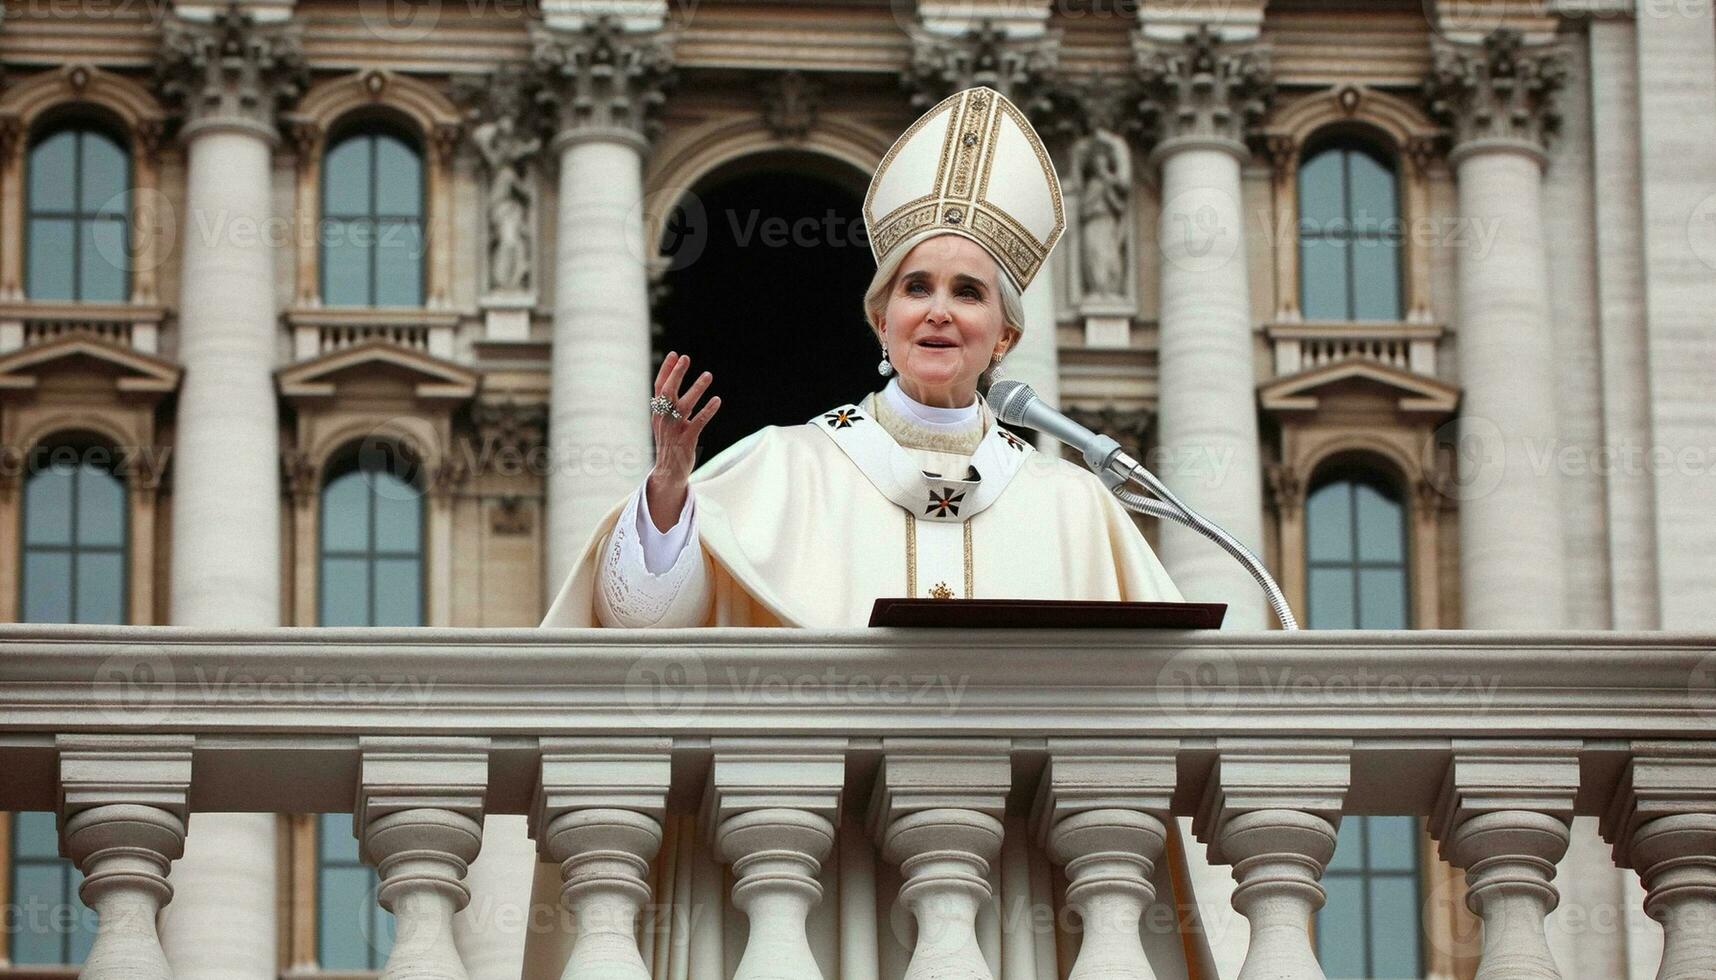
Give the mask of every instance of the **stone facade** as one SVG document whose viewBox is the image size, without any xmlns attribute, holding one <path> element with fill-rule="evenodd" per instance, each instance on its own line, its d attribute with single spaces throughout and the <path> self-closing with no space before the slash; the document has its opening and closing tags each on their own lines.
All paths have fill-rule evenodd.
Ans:
<svg viewBox="0 0 1716 980">
<path fill-rule="evenodd" d="M 405 447 L 424 500 L 423 625 L 445 627 L 535 626 L 599 516 L 643 478 L 652 459 L 644 394 L 662 351 L 651 326 L 675 204 L 748 158 L 784 152 L 861 184 L 915 113 L 960 86 L 992 84 L 1032 113 L 1067 189 L 1068 236 L 1026 295 L 1027 332 L 1005 371 L 1152 461 L 1171 488 L 1265 556 L 1297 609 L 1308 601 L 1305 501 L 1321 472 L 1359 462 L 1398 487 L 1405 514 L 1410 620 L 1415 628 L 1708 630 L 1715 624 L 1716 500 L 1716 134 L 1716 24 L 1708 7 L 1635 12 L 1618 4 L 1225 3 L 976 2 L 567 0 L 392 6 L 329 0 L 71 6 L 6 0 L 0 35 L 0 622 L 19 620 L 21 466 L 64 432 L 91 436 L 125 457 L 127 621 L 215 628 L 317 625 L 319 504 L 330 466 L 357 443 Z M 310 818 L 188 812 L 182 790 L 162 812 L 151 862 L 178 856 L 160 942 L 179 977 L 261 978 L 315 967 Z M 122 301 L 32 299 L 27 286 L 28 155 L 35 136 L 69 118 L 89 118 L 116 135 L 129 162 L 127 285 Z M 417 145 L 423 167 L 421 304 L 405 307 L 324 305 L 325 154 L 334 136 L 377 120 Z M 1302 306 L 1300 163 L 1330 141 L 1353 140 L 1388 163 L 1398 188 L 1398 317 L 1319 319 Z M 1563 911 L 1550 914 L 1546 945 L 1568 977 L 1645 977 L 1654 933 L 1580 929 L 1578 910 L 1642 888 L 1598 847 L 1594 820 L 1580 816 L 1566 833 L 1529 825 L 1544 860 L 1563 860 Z M 392 747 L 365 747 L 365 846 L 392 853 L 421 836 L 446 853 L 428 879 L 456 884 L 484 807 L 467 783 L 426 823 L 367 782 Z M 825 840 L 829 789 L 815 808 L 736 805 L 710 831 L 735 869 L 753 854 L 756 828 L 794 841 L 787 874 L 807 880 L 846 845 Z M 1269 628 L 1268 609 L 1241 568 L 1183 528 L 1145 528 L 1188 598 L 1229 601 L 1233 628 Z M 469 888 L 514 889 L 534 858 L 517 808 L 490 815 Z M 539 813 L 542 846 L 572 864 L 606 832 L 642 849 L 635 822 L 592 828 L 551 807 Z M 452 921 L 472 977 L 516 976 L 518 934 Z M 1476 961 L 1450 939 L 1472 924 L 1463 911 L 1426 916 L 1426 969 L 1438 977 L 1471 976 Z M 1160 849 L 1161 822 L 1149 815 L 1055 832 L 1068 855 L 1106 835 Z M 1462 865 L 1483 855 L 1463 809 L 1429 830 Z M 1234 886 L 1194 843 L 1191 864 L 1208 903 Z M 1424 841 L 1426 893 L 1463 888 Z M 991 818 L 974 803 L 956 837 L 975 856 Z M 244 941 L 211 951 L 207 925 L 219 908 Z M 1247 951 L 1238 919 L 1216 955 L 1225 976 Z M 1313 834 L 1328 823 L 1309 803 L 1281 834 Z M 1658 862 L 1656 838 L 1627 826 L 1638 862 Z M 124 800 L 87 809 L 85 843 Z M 76 843 L 90 868 L 109 858 Z M 398 882 L 401 900 L 432 887 Z"/>
</svg>

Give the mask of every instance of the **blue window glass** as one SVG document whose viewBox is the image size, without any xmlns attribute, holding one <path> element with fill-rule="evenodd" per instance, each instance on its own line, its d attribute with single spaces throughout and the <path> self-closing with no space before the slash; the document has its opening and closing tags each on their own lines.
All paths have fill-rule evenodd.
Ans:
<svg viewBox="0 0 1716 980">
<path fill-rule="evenodd" d="M 361 306 L 422 306 L 424 293 L 424 166 L 417 144 L 388 129 L 365 129 L 343 136 L 327 151 L 323 163 L 323 210 L 321 228 L 321 285 L 323 302 L 328 305 Z"/>
<path fill-rule="evenodd" d="M 317 934 L 318 964 L 324 970 L 375 970 L 383 966 L 394 942 L 394 918 L 377 904 L 377 873 L 361 861 L 350 814 L 327 813 L 317 815 Z"/>
<path fill-rule="evenodd" d="M 326 626 L 419 626 L 424 620 L 423 508 L 421 492 L 414 483 L 400 476 L 409 464 L 390 446 L 380 451 L 366 451 L 343 467 L 336 468 L 324 486 L 321 501 L 319 624 Z"/>
<path fill-rule="evenodd" d="M 1336 851 L 1322 879 L 1328 899 L 1316 918 L 1318 957 L 1329 980 L 1368 978 L 1412 978 L 1422 976 L 1422 945 L 1419 927 L 1419 826 L 1416 817 L 1351 815 L 1342 819 Z M 1323 474 L 1306 500 L 1307 622 L 1312 629 L 1409 627 L 1409 605 L 1404 505 L 1392 485 L 1371 471 L 1354 468 Z"/>
<path fill-rule="evenodd" d="M 26 163 L 26 196 L 25 293 L 33 300 L 123 303 L 128 298 L 130 271 L 130 160 L 121 143 L 103 131 L 91 128 L 66 127 L 47 131 L 32 141 Z"/>
<path fill-rule="evenodd" d="M 1312 320 L 1398 320 L 1401 316 L 1400 252 L 1401 233 L 1396 176 L 1391 162 L 1361 144 L 1341 144 L 1314 146 L 1302 161 L 1298 173 L 1300 296 L 1302 316 Z"/>
<path fill-rule="evenodd" d="M 71 862 L 59 856 L 54 813 L 33 811 L 13 813 L 9 848 L 10 870 L 10 902 L 5 924 L 13 966 L 82 964 L 93 944 L 97 919 L 78 894 L 83 875 Z"/>
<path fill-rule="evenodd" d="M 127 507 L 124 483 L 112 472 L 110 452 L 65 444 L 38 452 L 24 486 L 22 565 L 20 581 L 20 617 L 27 622 L 122 624 L 126 622 Z"/>
</svg>

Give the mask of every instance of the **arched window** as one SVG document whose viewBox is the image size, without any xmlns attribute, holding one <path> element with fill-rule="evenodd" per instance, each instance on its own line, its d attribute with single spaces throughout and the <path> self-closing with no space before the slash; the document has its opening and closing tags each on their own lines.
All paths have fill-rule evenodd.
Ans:
<svg viewBox="0 0 1716 980">
<path fill-rule="evenodd" d="M 122 624 L 127 621 L 126 606 L 127 518 L 125 485 L 113 471 L 111 453 L 98 446 L 67 444 L 36 453 L 25 483 L 22 520 L 23 532 L 20 608 L 23 622 Z"/>
<path fill-rule="evenodd" d="M 1404 506 L 1393 484 L 1370 469 L 1349 465 L 1321 473 L 1307 499 L 1305 515 L 1308 596 L 1305 620 L 1314 629 L 1364 628 L 1401 629 L 1409 627 Z M 1343 818 L 1334 855 L 1322 880 L 1329 897 L 1317 917 L 1318 957 L 1329 980 L 1356 978 L 1413 978 L 1422 976 L 1422 947 L 1420 935 L 1419 822 L 1413 817 L 1356 815 Z"/>
<path fill-rule="evenodd" d="M 371 126 L 349 132 L 332 143 L 323 161 L 321 291 L 324 304 L 332 306 L 419 306 L 423 305 L 425 255 L 423 229 L 425 202 L 424 166 L 419 144 L 395 129 Z"/>
<path fill-rule="evenodd" d="M 13 813 L 10 849 L 10 896 L 6 925 L 10 947 L 10 964 L 17 966 L 44 965 L 81 965 L 87 957 L 96 935 L 96 917 L 77 894 L 84 876 L 70 861 L 59 856 L 58 837 L 54 813 L 37 811 Z"/>
<path fill-rule="evenodd" d="M 121 142 L 101 129 L 85 126 L 64 126 L 45 130 L 32 141 L 26 163 L 26 296 L 37 301 L 125 302 L 129 291 L 130 160 Z"/>
<path fill-rule="evenodd" d="M 383 966 L 394 942 L 394 917 L 379 906 L 376 893 L 378 881 L 376 872 L 361 860 L 350 814 L 326 813 L 317 816 L 317 963 L 322 970 L 376 970 Z"/>
<path fill-rule="evenodd" d="M 1402 315 L 1401 282 L 1401 231 L 1396 171 L 1392 161 L 1360 141 L 1347 140 L 1311 144 L 1298 168 L 1300 310 L 1307 320 L 1400 320 Z"/>
<path fill-rule="evenodd" d="M 418 485 L 399 475 L 410 465 L 392 445 L 371 445 L 333 471 L 321 493 L 319 623 L 325 626 L 418 626 L 424 623 L 423 505 Z"/>
</svg>

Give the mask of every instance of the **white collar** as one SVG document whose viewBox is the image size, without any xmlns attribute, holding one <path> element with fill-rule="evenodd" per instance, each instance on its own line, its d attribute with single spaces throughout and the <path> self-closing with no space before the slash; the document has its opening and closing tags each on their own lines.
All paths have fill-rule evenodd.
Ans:
<svg viewBox="0 0 1716 980">
<path fill-rule="evenodd" d="M 917 401 L 904 392 L 897 375 L 890 379 L 882 394 L 896 411 L 933 430 L 940 431 L 962 431 L 972 428 L 974 423 L 981 426 L 981 415 L 978 399 L 975 395 L 969 407 L 947 408 L 926 405 Z"/>
</svg>

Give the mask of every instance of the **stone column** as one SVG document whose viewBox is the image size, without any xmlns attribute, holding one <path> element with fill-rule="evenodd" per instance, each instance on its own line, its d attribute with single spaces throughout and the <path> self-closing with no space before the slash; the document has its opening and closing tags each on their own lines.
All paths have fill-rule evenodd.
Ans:
<svg viewBox="0 0 1716 980">
<path fill-rule="evenodd" d="M 378 902 L 396 917 L 396 938 L 381 974 L 382 980 L 469 980 L 454 941 L 453 916 L 471 897 L 463 879 L 482 842 L 482 822 L 488 779 L 488 739 L 476 738 L 361 737 L 358 795 L 353 812 L 362 855 L 379 872 Z"/>
<path fill-rule="evenodd" d="M 158 67 L 164 95 L 181 110 L 187 169 L 177 354 L 185 369 L 176 416 L 172 508 L 171 624 L 203 627 L 273 627 L 280 624 L 280 464 L 274 371 L 278 328 L 272 251 L 263 232 L 272 216 L 270 174 L 278 108 L 299 93 L 307 76 L 291 24 L 259 24 L 237 6 L 210 22 L 165 21 Z M 276 974 L 275 815 L 199 813 L 193 818 L 188 850 L 171 877 L 178 899 L 163 921 L 163 942 L 179 980 L 273 980 Z"/>
<path fill-rule="evenodd" d="M 1050 739 L 1048 764 L 1033 815 L 1036 832 L 1056 863 L 1064 865 L 1068 879 L 1067 904 L 1080 915 L 1084 937 L 1070 975 L 1073 980 L 1126 977 L 1135 980 L 1155 980 L 1141 938 L 1141 916 L 1156 896 L 1152 879 L 1167 838 L 1166 824 L 1176 783 L 1176 742 L 1169 740 Z"/>
<path fill-rule="evenodd" d="M 1324 980 L 1309 935 L 1313 915 L 1324 903 L 1325 893 L 1318 881 L 1335 849 L 1337 831 L 1351 777 L 1351 742 L 1337 739 L 1270 740 L 1217 739 L 1218 757 L 1194 823 L 1195 834 L 1208 844 L 1211 862 L 1232 863 L 1236 883 L 1231 903 L 1250 923 L 1250 942 L 1238 980 Z"/>
<path fill-rule="evenodd" d="M 1716 785 L 1716 743 L 1707 742 L 1637 742 L 1602 826 L 1603 835 L 1613 843 L 1616 863 L 1638 870 L 1646 890 L 1645 912 L 1662 923 L 1665 943 L 1657 980 L 1699 980 L 1710 977 L 1716 958 L 1716 803 L 1710 788 Z"/>
<path fill-rule="evenodd" d="M 805 929 L 810 910 L 824 897 L 818 874 L 834 843 L 845 776 L 844 739 L 805 739 L 775 740 L 717 739 L 703 812 L 703 826 L 712 828 L 718 860 L 731 864 L 738 878 L 732 890 L 733 903 L 750 918 L 745 948 L 732 980 L 767 980 L 786 976 L 800 980 L 823 980 Z"/>
<path fill-rule="evenodd" d="M 98 914 L 98 933 L 79 975 L 86 980 L 169 980 L 173 977 L 156 928 L 157 915 L 174 893 L 166 878 L 170 863 L 183 852 L 192 768 L 192 738 L 183 736 L 145 736 L 61 735 L 55 741 L 59 757 L 62 851 L 84 874 L 79 896 Z"/>
<path fill-rule="evenodd" d="M 1012 775 L 1006 739 L 883 739 L 883 759 L 871 803 L 870 826 L 881 843 L 884 860 L 900 866 L 904 879 L 899 898 L 911 911 L 917 926 L 913 952 L 902 980 L 996 980 L 978 940 L 978 913 L 993 900 L 992 868 L 999 855 L 1003 836 L 1002 817 Z"/>
<path fill-rule="evenodd" d="M 1547 943 L 1545 919 L 1560 901 L 1553 881 L 1556 865 L 1567 849 L 1574 798 L 1579 788 L 1579 741 L 1454 739 L 1453 758 L 1428 826 L 1446 861 L 1467 871 L 1467 905 L 1483 924 L 1482 952 L 1476 980 L 1559 980 L 1560 975 Z"/>
<path fill-rule="evenodd" d="M 574 912 L 577 932 L 565 957 L 542 952 L 536 962 L 563 961 L 562 980 L 650 980 L 635 934 L 642 908 L 651 898 L 649 863 L 661 846 L 667 794 L 671 784 L 670 738 L 544 739 L 541 744 L 541 770 L 531 809 L 530 829 L 544 856 L 560 864 L 562 901 Z M 535 975 L 527 952 L 527 975 Z"/>
<path fill-rule="evenodd" d="M 1266 53 L 1254 44 L 1227 43 L 1206 27 L 1177 44 L 1138 38 L 1134 59 L 1152 126 L 1145 135 L 1155 146 L 1150 158 L 1161 170 L 1159 359 L 1158 474 L 1175 494 L 1254 550 L 1261 550 L 1263 506 L 1254 370 L 1255 342 L 1245 250 L 1240 166 L 1250 158 L 1243 139 L 1267 106 L 1271 90 Z M 1211 541 L 1176 523 L 1163 522 L 1160 551 L 1166 567 L 1188 600 L 1228 602 L 1227 627 L 1258 630 L 1274 624 L 1264 597 L 1246 570 Z"/>
<path fill-rule="evenodd" d="M 1481 45 L 1439 44 L 1426 86 L 1433 115 L 1451 128 L 1460 220 L 1466 227 L 1457 256 L 1458 362 L 1463 399 L 1459 431 L 1458 483 L 1464 626 L 1497 629 L 1541 629 L 1565 626 L 1565 580 L 1558 480 L 1553 459 L 1543 458 L 1558 427 L 1556 354 L 1551 326 L 1540 198 L 1546 138 L 1557 126 L 1552 100 L 1566 70 L 1556 53 L 1523 45 L 1518 31 L 1493 32 Z"/>
<path fill-rule="evenodd" d="M 656 245 L 644 239 L 643 160 L 670 77 L 670 57 L 665 42 L 650 32 L 633 32 L 617 19 L 602 16 L 569 31 L 537 26 L 533 35 L 533 69 L 557 113 L 551 148 L 559 163 L 551 391 L 546 590 L 553 596 L 602 515 L 637 487 L 654 463 L 647 403 L 652 377 L 647 262 Z"/>
</svg>

